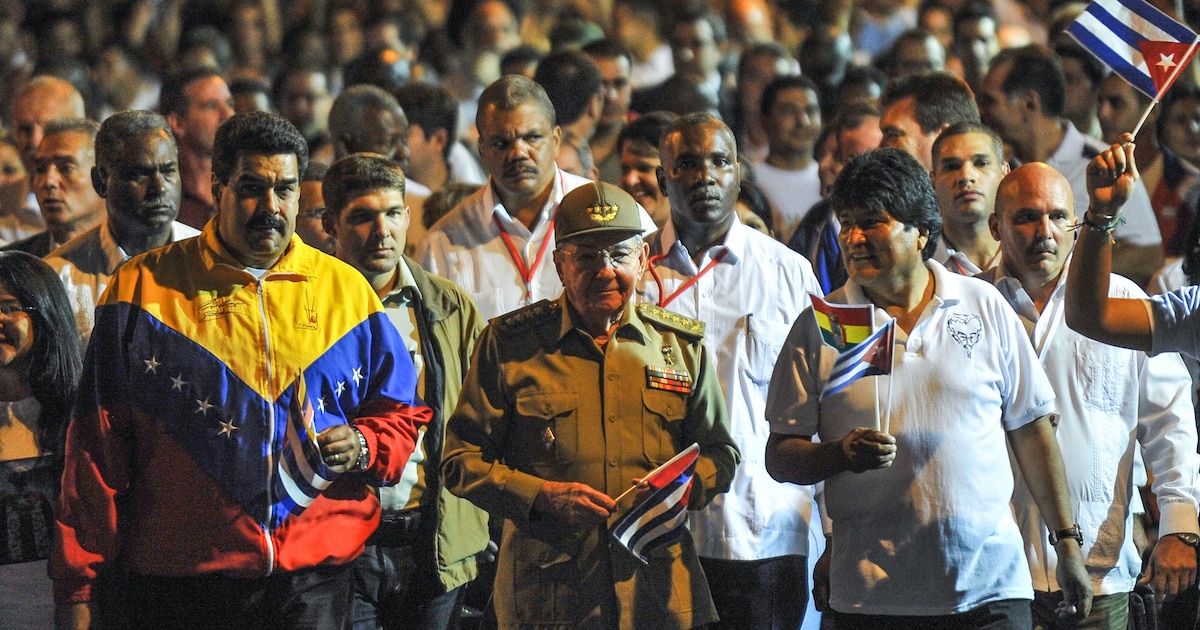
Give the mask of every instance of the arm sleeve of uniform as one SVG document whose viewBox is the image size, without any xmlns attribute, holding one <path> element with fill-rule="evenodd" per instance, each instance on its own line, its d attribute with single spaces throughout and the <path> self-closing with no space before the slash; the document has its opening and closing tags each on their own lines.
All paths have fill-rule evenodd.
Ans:
<svg viewBox="0 0 1200 630">
<path fill-rule="evenodd" d="M 1153 475 L 1152 488 L 1157 497 L 1161 514 L 1159 535 L 1181 532 L 1200 533 L 1197 521 L 1198 505 L 1197 486 L 1200 457 L 1196 452 L 1197 438 L 1194 409 L 1191 399 L 1191 381 L 1189 373 L 1178 354 L 1169 353 L 1151 357 L 1144 357 L 1139 376 L 1138 438 L 1146 464 Z"/>
<path fill-rule="evenodd" d="M 1151 354 L 1156 355 L 1163 352 L 1178 352 L 1200 359 L 1200 315 L 1195 314 L 1200 310 L 1200 286 L 1186 286 L 1178 290 L 1150 297 L 1152 331 Z"/>
<path fill-rule="evenodd" d="M 121 542 L 118 530 L 117 497 L 128 488 L 131 480 L 134 441 L 125 394 L 128 388 L 128 360 L 121 334 L 120 315 L 133 307 L 123 304 L 110 303 L 99 306 L 91 343 L 85 357 L 79 393 L 66 441 L 64 471 L 56 525 L 57 531 L 51 561 L 55 604 L 91 601 L 92 584 L 101 568 L 120 553 Z M 118 294 L 110 285 L 110 295 Z"/>
<path fill-rule="evenodd" d="M 366 440 L 370 455 L 367 470 L 369 476 L 383 483 L 393 483 L 398 481 L 415 447 L 419 428 L 432 419 L 432 411 L 418 400 L 416 393 L 416 375 L 411 359 L 394 327 L 381 310 L 370 315 L 368 321 L 371 331 L 371 386 L 352 423 L 354 427 L 359 429 Z"/>
<path fill-rule="evenodd" d="M 712 367 L 708 352 L 701 345 L 698 349 L 700 361 L 695 390 L 688 400 L 688 412 L 684 429 L 683 444 L 697 443 L 700 447 L 688 505 L 688 509 L 701 509 L 719 494 L 729 490 L 735 469 L 740 460 L 740 453 L 730 434 L 728 412 L 719 381 Z"/>
<path fill-rule="evenodd" d="M 504 463 L 502 456 L 509 426 L 505 393 L 501 381 L 500 365 L 494 328 L 488 327 L 483 331 L 467 374 L 457 407 L 448 422 L 442 469 L 444 486 L 452 493 L 468 500 L 492 514 L 522 522 L 527 520 L 534 500 L 545 480 L 512 468 Z"/>
</svg>

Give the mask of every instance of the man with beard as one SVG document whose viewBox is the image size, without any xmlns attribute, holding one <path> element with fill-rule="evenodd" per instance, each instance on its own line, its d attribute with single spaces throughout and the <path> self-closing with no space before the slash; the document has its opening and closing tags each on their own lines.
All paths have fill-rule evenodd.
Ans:
<svg viewBox="0 0 1200 630">
<path fill-rule="evenodd" d="M 649 261 L 639 208 L 628 194 L 607 183 L 589 183 L 564 195 L 555 223 L 557 242 L 552 261 L 565 289 L 556 301 L 545 300 L 492 320 L 482 334 L 457 407 L 449 423 L 443 471 L 448 489 L 505 520 L 495 587 L 495 603 L 499 627 L 583 628 L 680 630 L 715 622 L 716 615 L 691 537 L 681 525 L 678 538 L 636 557 L 610 534 L 618 516 L 633 508 L 637 492 L 625 492 L 659 466 L 694 443 L 700 448 L 685 505 L 698 510 L 728 488 L 740 455 L 731 438 L 719 384 L 703 343 L 703 324 L 650 304 L 635 304 L 632 295 Z"/>
<path fill-rule="evenodd" d="M 1129 597 L 1143 565 L 1134 540 L 1135 452 L 1141 450 L 1151 477 L 1161 516 L 1158 538 L 1143 572 L 1161 597 L 1170 599 L 1195 581 L 1200 528 L 1196 518 L 1198 501 L 1196 435 L 1189 374 L 1177 353 L 1148 357 L 1143 352 L 1112 347 L 1086 338 L 1064 324 L 1064 296 L 1068 273 L 1066 267 L 1073 244 L 1076 219 L 1070 183 L 1058 172 L 1044 163 L 1031 163 L 1017 168 L 1001 181 L 989 225 L 1002 250 L 1000 265 L 978 276 L 996 285 L 1023 323 L 1057 394 L 1058 423 L 1054 434 L 1064 458 L 1067 492 L 1083 538 L 1082 551 L 1095 594 L 1091 615 L 1080 624 L 1085 627 L 1121 630 L 1127 627 Z M 1034 627 L 1053 627 L 1055 609 L 1064 598 L 1055 575 L 1058 556 L 1028 487 L 1018 479 L 1012 501 L 1034 583 Z M 1111 276 L 1109 295 L 1145 299 L 1145 293 L 1126 277 Z"/>
<path fill-rule="evenodd" d="M 129 568 L 123 589 L 132 627 L 348 627 L 352 595 L 350 566 L 379 522 L 380 501 L 369 487 L 398 481 L 431 410 L 417 404 L 412 360 L 369 283 L 356 270 L 304 244 L 294 233 L 300 175 L 309 160 L 305 140 L 289 122 L 268 113 L 236 115 L 219 128 L 214 142 L 214 196 L 219 212 L 200 235 L 147 252 L 120 265 L 99 303 L 77 404 L 68 434 L 52 571 L 59 627 L 88 628 L 96 574 L 117 562 Z"/>
<path fill-rule="evenodd" d="M 660 187 L 670 200 L 671 219 L 650 241 L 650 275 L 639 286 L 639 299 L 704 322 L 706 342 L 729 415 L 731 435 L 746 459 L 736 468 L 731 490 L 715 499 L 704 510 L 693 512 L 689 523 L 721 622 L 711 627 L 798 628 L 804 616 L 807 596 L 809 522 L 814 514 L 812 488 L 777 482 L 768 475 L 762 460 L 768 434 L 762 424 L 769 380 L 782 343 L 793 321 L 810 305 L 809 293 L 822 294 L 808 261 L 782 244 L 741 223 L 735 210 L 741 179 L 734 134 L 722 121 L 707 113 L 687 114 L 669 127 L 661 142 L 662 165 L 658 171 Z"/>
<path fill-rule="evenodd" d="M 554 163 L 563 136 L 553 107 L 542 86 L 520 75 L 505 75 L 487 87 L 480 96 L 476 119 L 482 162 L 490 177 L 488 183 L 432 226 L 418 249 L 417 258 L 428 272 L 443 276 L 462 287 L 475 299 L 486 320 L 540 300 L 557 297 L 564 287 L 552 266 L 546 263 L 546 254 L 554 249 L 554 222 L 559 202 L 566 193 L 591 181 L 562 171 Z M 644 228 L 654 230 L 652 219 L 638 206 Z"/>
<path fill-rule="evenodd" d="M 90 171 L 91 184 L 98 196 L 104 199 L 107 215 L 101 224 L 72 239 L 45 258 L 63 281 L 75 313 L 84 348 L 90 338 L 96 305 L 116 268 L 131 257 L 160 246 L 199 234 L 197 230 L 176 221 L 182 196 L 177 143 L 168 123 L 161 115 L 149 111 L 131 110 L 113 114 L 101 126 L 95 142 L 96 165 Z"/>
</svg>

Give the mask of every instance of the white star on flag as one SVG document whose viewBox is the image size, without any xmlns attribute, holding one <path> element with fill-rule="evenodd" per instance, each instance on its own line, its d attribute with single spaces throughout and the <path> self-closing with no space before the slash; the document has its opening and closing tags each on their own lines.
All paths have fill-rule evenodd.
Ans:
<svg viewBox="0 0 1200 630">
<path fill-rule="evenodd" d="M 156 356 L 152 356 L 152 358 L 148 360 L 142 360 L 146 366 L 145 373 L 156 373 L 156 369 L 159 364 L 156 358 Z"/>
<path fill-rule="evenodd" d="M 345 390 L 345 381 L 339 381 L 336 387 L 335 392 L 336 397 L 340 397 Z"/>
<path fill-rule="evenodd" d="M 186 381 L 183 380 L 181 373 L 175 377 L 171 378 L 172 384 L 172 390 L 181 391 L 183 386 L 186 385 Z"/>
<path fill-rule="evenodd" d="M 362 374 L 362 370 L 361 366 L 353 369 L 352 379 L 357 387 L 363 378 Z"/>
<path fill-rule="evenodd" d="M 321 398 L 318 398 L 318 410 L 322 412 L 323 414 L 325 411 L 325 404 L 322 396 Z"/>
<path fill-rule="evenodd" d="M 211 409 L 214 406 L 208 402 L 208 397 L 202 401 L 198 399 L 195 402 L 197 403 L 198 407 L 195 413 L 202 413 L 207 416 L 207 411 Z"/>
<path fill-rule="evenodd" d="M 221 428 L 219 431 L 219 435 L 232 438 L 232 435 L 238 428 L 232 419 L 228 421 L 220 421 Z"/>
<path fill-rule="evenodd" d="M 1157 65 L 1165 70 L 1163 71 L 1168 71 L 1176 65 L 1174 61 L 1174 53 L 1169 55 L 1165 54 L 1160 54 L 1160 60 Z"/>
</svg>

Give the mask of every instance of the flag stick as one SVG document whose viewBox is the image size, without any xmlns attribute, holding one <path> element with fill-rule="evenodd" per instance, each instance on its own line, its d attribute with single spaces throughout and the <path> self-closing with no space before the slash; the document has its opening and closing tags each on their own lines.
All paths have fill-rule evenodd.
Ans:
<svg viewBox="0 0 1200 630">
<path fill-rule="evenodd" d="M 625 491 L 620 495 L 614 499 L 614 502 L 618 503 L 626 496 L 630 493 L 637 489 L 645 487 L 647 485 L 639 479 L 635 481 L 631 487 Z"/>
<path fill-rule="evenodd" d="M 1143 126 L 1155 105 L 1159 103 L 1159 99 L 1155 99 L 1150 102 L 1133 130 L 1132 135 L 1135 139 Z"/>
<path fill-rule="evenodd" d="M 890 433 L 890 419 L 892 400 L 892 387 L 894 371 L 895 354 L 894 351 L 891 360 L 891 369 L 887 375 L 888 377 L 887 399 L 885 415 L 885 419 L 882 431 L 885 433 Z"/>
<path fill-rule="evenodd" d="M 887 431 L 882 426 L 880 422 L 879 396 L 878 385 L 878 379 L 873 378 L 872 380 L 874 391 L 873 401 L 874 403 L 874 415 L 876 430 Z"/>
</svg>

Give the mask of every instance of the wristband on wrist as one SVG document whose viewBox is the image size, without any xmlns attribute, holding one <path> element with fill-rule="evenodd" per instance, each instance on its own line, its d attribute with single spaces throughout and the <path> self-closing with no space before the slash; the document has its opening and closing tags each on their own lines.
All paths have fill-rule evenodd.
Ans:
<svg viewBox="0 0 1200 630">
<path fill-rule="evenodd" d="M 1079 546 L 1083 547 L 1083 538 L 1081 530 L 1078 524 L 1074 524 L 1067 528 L 1049 531 L 1049 541 L 1052 546 L 1063 540 L 1070 538 L 1075 539 Z"/>
<path fill-rule="evenodd" d="M 1090 209 L 1084 213 L 1083 224 L 1092 230 L 1101 232 L 1110 233 L 1118 226 L 1124 222 L 1124 218 L 1119 215 L 1109 217 L 1101 216 L 1094 216 Z"/>
<path fill-rule="evenodd" d="M 360 448 L 358 457 L 354 465 L 351 470 L 357 472 L 365 471 L 368 467 L 370 454 L 368 444 L 362 432 L 358 429 L 352 427 L 358 441 Z"/>
</svg>

